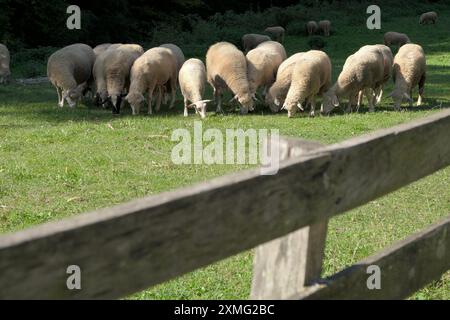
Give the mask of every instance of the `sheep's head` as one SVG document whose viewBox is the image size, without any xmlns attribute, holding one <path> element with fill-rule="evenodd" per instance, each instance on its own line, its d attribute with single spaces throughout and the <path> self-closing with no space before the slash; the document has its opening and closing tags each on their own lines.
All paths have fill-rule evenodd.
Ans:
<svg viewBox="0 0 450 320">
<path fill-rule="evenodd" d="M 332 91 L 327 91 L 323 96 L 323 100 L 321 108 L 321 113 L 324 114 L 329 114 L 334 108 L 339 106 L 339 100 L 335 93 Z"/>
<path fill-rule="evenodd" d="M 188 108 L 195 108 L 197 114 L 199 114 L 202 119 L 206 118 L 207 103 L 211 102 L 213 100 L 202 100 L 188 106 Z"/>
<path fill-rule="evenodd" d="M 71 108 L 76 107 L 77 103 L 80 98 L 82 94 L 82 89 L 79 87 L 72 89 L 65 89 L 62 91 L 62 95 L 63 99 L 65 99 Z"/>
<path fill-rule="evenodd" d="M 290 118 L 292 117 L 296 114 L 297 110 L 298 109 L 300 109 L 302 111 L 304 111 L 304 109 L 301 103 L 300 102 L 296 104 L 294 103 L 286 103 L 286 101 L 283 105 L 282 110 L 287 110 L 289 119 Z"/>
<path fill-rule="evenodd" d="M 269 107 L 273 113 L 279 112 L 280 108 L 281 108 L 283 103 L 284 103 L 284 100 L 279 98 L 276 94 L 275 90 L 272 86 L 267 92 L 266 96 L 265 97 L 265 102 Z"/>
<path fill-rule="evenodd" d="M 387 96 L 392 98 L 394 102 L 394 107 L 396 110 L 400 109 L 402 102 L 405 100 L 411 103 L 413 102 L 411 98 L 407 93 L 403 91 L 398 89 L 395 89 Z"/>
<path fill-rule="evenodd" d="M 133 114 L 138 114 L 141 106 L 144 102 L 145 100 L 144 96 L 140 93 L 129 93 L 125 98 L 126 101 L 130 104 L 132 108 Z"/>
</svg>

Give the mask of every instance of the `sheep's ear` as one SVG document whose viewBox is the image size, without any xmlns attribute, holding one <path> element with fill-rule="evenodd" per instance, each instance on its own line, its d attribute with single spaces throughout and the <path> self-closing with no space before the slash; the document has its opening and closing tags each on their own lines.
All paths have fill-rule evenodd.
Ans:
<svg viewBox="0 0 450 320">
<path fill-rule="evenodd" d="M 253 100 L 257 102 L 261 102 L 260 101 L 256 96 L 256 94 L 253 94 L 252 97 Z"/>
<path fill-rule="evenodd" d="M 230 99 L 229 103 L 231 103 L 236 100 L 238 100 L 236 99 L 238 98 L 236 94 L 232 99 Z"/>
<path fill-rule="evenodd" d="M 274 101 L 274 103 L 278 108 L 280 106 L 280 102 L 277 97 Z"/>
<path fill-rule="evenodd" d="M 412 102 L 412 100 L 410 96 L 405 92 L 403 95 L 409 102 Z"/>
<path fill-rule="evenodd" d="M 283 105 L 280 110 L 286 110 L 286 104 L 283 104 Z"/>
<path fill-rule="evenodd" d="M 339 105 L 339 101 L 336 95 L 334 95 L 332 99 L 332 103 L 334 107 L 338 107 Z"/>
<path fill-rule="evenodd" d="M 304 109 L 301 103 L 298 103 L 297 106 L 301 111 L 304 111 Z"/>
</svg>

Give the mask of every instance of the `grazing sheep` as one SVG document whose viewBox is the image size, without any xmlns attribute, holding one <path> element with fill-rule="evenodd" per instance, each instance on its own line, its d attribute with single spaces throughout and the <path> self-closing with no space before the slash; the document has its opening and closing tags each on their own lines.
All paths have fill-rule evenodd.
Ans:
<svg viewBox="0 0 450 320">
<path fill-rule="evenodd" d="M 373 98 L 373 91 L 383 83 L 384 75 L 384 59 L 380 50 L 371 46 L 363 47 L 354 54 L 348 57 L 336 82 L 323 96 L 322 113 L 328 114 L 335 107 L 339 106 L 341 98 L 348 98 L 349 100 L 347 111 L 352 111 L 352 106 L 356 104 L 356 100 L 359 92 L 363 90 L 366 94 L 369 104 L 370 111 L 374 111 Z"/>
<path fill-rule="evenodd" d="M 246 56 L 247 60 L 247 72 L 251 95 L 255 95 L 258 88 L 263 86 L 264 90 L 264 96 L 267 90 L 275 81 L 277 71 L 280 65 L 286 58 L 286 52 L 284 48 L 280 43 L 273 41 L 268 41 L 260 44 L 254 49 L 249 51 Z"/>
<path fill-rule="evenodd" d="M 393 79 L 395 84 L 393 92 L 389 96 L 393 97 L 395 110 L 399 110 L 404 99 L 408 100 L 411 107 L 413 102 L 412 97 L 412 89 L 418 85 L 419 91 L 419 96 L 417 102 L 417 106 L 420 106 L 422 103 L 424 88 L 426 77 L 426 59 L 422 46 L 415 44 L 406 44 L 400 48 L 394 59 L 393 72 Z"/>
<path fill-rule="evenodd" d="M 98 45 L 93 49 L 96 56 L 97 57 L 102 53 L 108 49 L 112 44 L 110 43 L 106 43 Z"/>
<path fill-rule="evenodd" d="M 138 114 L 141 106 L 145 99 L 144 94 L 148 91 L 148 113 L 152 115 L 152 101 L 154 90 L 161 86 L 165 85 L 171 94 L 172 98 L 170 107 L 172 107 L 175 101 L 177 74 L 177 60 L 173 53 L 167 48 L 156 47 L 147 51 L 135 61 L 131 69 L 131 82 L 129 92 L 125 99 L 129 102 L 132 108 L 133 115 Z M 162 96 L 159 96 L 159 101 Z M 158 100 L 158 107 L 160 103 Z"/>
<path fill-rule="evenodd" d="M 407 43 L 409 43 L 411 42 L 409 38 L 406 34 L 395 32 L 386 32 L 384 36 L 384 44 L 387 46 L 395 45 L 400 47 Z"/>
<path fill-rule="evenodd" d="M 177 46 L 173 44 L 162 44 L 164 45 L 160 45 L 160 47 L 166 48 L 170 50 L 173 54 L 175 57 L 177 61 L 177 71 L 179 71 L 184 63 L 185 61 L 185 57 L 181 49 Z"/>
<path fill-rule="evenodd" d="M 90 46 L 83 44 L 73 44 L 58 50 L 49 57 L 47 67 L 47 74 L 50 81 L 55 87 L 57 91 L 59 106 L 64 107 L 64 100 L 67 100 L 70 107 L 75 107 L 82 94 L 84 87 L 82 84 L 84 84 L 90 80 L 95 59 L 95 54 L 93 50 Z"/>
<path fill-rule="evenodd" d="M 321 51 L 312 50 L 303 54 L 297 62 L 296 62 L 292 72 L 292 78 L 290 87 L 285 101 L 282 108 L 288 110 L 288 117 L 292 117 L 296 112 L 297 108 L 303 110 L 308 103 L 311 104 L 311 116 L 315 116 L 315 99 L 316 95 L 321 95 L 330 88 L 331 80 L 331 62 L 327 54 Z"/>
<path fill-rule="evenodd" d="M 272 111 L 273 112 L 278 112 L 284 103 L 287 94 L 291 84 L 291 78 L 292 72 L 296 62 L 299 60 L 304 53 L 300 52 L 293 55 L 287 59 L 282 62 L 278 69 L 275 82 L 269 89 L 265 97 L 265 101 Z"/>
<path fill-rule="evenodd" d="M 164 44 L 159 47 L 161 47 L 169 49 L 176 58 L 177 62 L 177 76 L 178 78 L 178 73 L 180 70 L 185 61 L 185 57 L 181 49 L 177 46 L 173 44 Z M 164 98 L 164 103 L 167 103 L 168 97 L 166 88 L 163 86 L 159 87 L 158 88 L 158 101 L 162 101 L 161 100 L 163 96 Z M 156 109 L 158 112 L 159 110 L 159 102 L 158 103 Z M 177 86 L 178 84 L 178 79 L 177 81 Z"/>
<path fill-rule="evenodd" d="M 110 50 L 115 50 L 123 44 L 102 44 L 93 49 L 96 54 L 95 62 L 93 67 L 92 76 L 91 80 L 87 84 L 87 90 L 95 91 L 94 98 L 97 105 L 103 105 L 106 103 L 108 96 L 106 82 L 104 59 L 107 54 L 106 52 Z"/>
<path fill-rule="evenodd" d="M 437 13 L 433 11 L 432 12 L 428 12 L 424 13 L 420 16 L 419 23 L 420 24 L 426 24 L 430 23 L 435 24 L 438 17 Z"/>
<path fill-rule="evenodd" d="M 307 34 L 310 36 L 316 33 L 317 32 L 319 27 L 316 21 L 310 21 L 306 23 L 306 26 Z"/>
<path fill-rule="evenodd" d="M 265 32 L 269 34 L 277 41 L 281 43 L 283 43 L 284 42 L 285 30 L 283 27 L 279 26 L 275 26 L 273 27 L 269 27 L 264 30 Z"/>
<path fill-rule="evenodd" d="M 249 51 L 255 48 L 260 44 L 266 41 L 270 41 L 272 40 L 269 36 L 265 35 L 255 34 L 245 34 L 242 38 L 243 50 L 244 48 L 245 55 Z"/>
<path fill-rule="evenodd" d="M 217 105 L 216 112 L 222 112 L 222 96 L 225 91 L 230 90 L 234 96 L 233 100 L 238 100 L 241 106 L 240 110 L 241 114 L 245 114 L 253 110 L 254 104 L 247 77 L 247 63 L 246 58 L 242 52 L 237 47 L 230 43 L 226 42 L 220 42 L 213 45 L 209 48 L 206 56 L 207 80 L 214 89 L 214 94 Z"/>
<path fill-rule="evenodd" d="M 184 116 L 188 117 L 188 108 L 193 107 L 195 108 L 196 113 L 198 113 L 202 119 L 206 117 L 206 104 L 212 100 L 202 100 L 204 92 L 206 80 L 206 69 L 204 64 L 201 60 L 192 58 L 185 62 L 179 72 L 179 81 L 182 94 L 184 98 Z"/>
<path fill-rule="evenodd" d="M 324 35 L 325 36 L 327 37 L 330 36 L 331 22 L 328 20 L 321 20 L 320 22 L 319 20 L 318 26 L 321 32 L 322 31 Z"/>
<path fill-rule="evenodd" d="M 384 66 L 384 76 L 382 84 L 377 88 L 374 93 L 374 97 L 375 101 L 373 103 L 374 105 L 378 104 L 381 100 L 383 92 L 383 88 L 389 79 L 392 73 L 393 63 L 394 58 L 391 49 L 387 46 L 378 44 L 371 46 L 364 46 L 367 47 L 372 47 L 380 50 L 383 56 Z M 363 92 L 360 90 L 358 100 L 357 109 L 358 111 L 362 101 Z"/>
<path fill-rule="evenodd" d="M 106 50 L 103 57 L 103 67 L 107 93 L 110 100 L 113 106 L 113 114 L 120 114 L 120 108 L 122 103 L 122 99 L 127 93 L 130 82 L 130 74 L 131 68 L 136 59 L 140 57 L 144 52 L 143 48 L 139 45 L 133 44 L 126 44 L 118 47 L 118 48 L 111 50 Z"/>
<path fill-rule="evenodd" d="M 11 75 L 10 68 L 10 54 L 8 49 L 5 45 L 1 44 L 0 45 L 0 84 L 5 84 L 9 83 Z"/>
</svg>

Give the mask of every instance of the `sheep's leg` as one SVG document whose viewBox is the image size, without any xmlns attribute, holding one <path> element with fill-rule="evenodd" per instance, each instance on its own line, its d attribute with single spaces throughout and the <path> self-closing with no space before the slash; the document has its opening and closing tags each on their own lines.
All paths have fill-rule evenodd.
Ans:
<svg viewBox="0 0 450 320">
<path fill-rule="evenodd" d="M 381 100 L 383 93 L 383 85 L 382 85 L 378 87 L 376 95 L 376 104 L 378 104 L 382 101 Z"/>
<path fill-rule="evenodd" d="M 58 97 L 58 105 L 61 107 L 63 107 L 64 103 L 64 99 L 62 97 L 62 89 L 60 92 L 60 88 L 56 86 L 55 85 Z"/>
<path fill-rule="evenodd" d="M 215 102 L 217 103 L 216 112 L 217 113 L 221 113 L 223 112 L 222 107 L 222 96 L 220 91 L 215 88 L 214 87 L 214 92 Z"/>
<path fill-rule="evenodd" d="M 419 96 L 417 102 L 417 106 L 421 106 L 422 105 L 424 89 L 425 81 L 426 77 L 427 76 L 423 75 L 420 80 L 419 83 Z"/>
<path fill-rule="evenodd" d="M 161 86 L 159 86 L 158 89 L 158 97 L 156 103 L 156 108 L 155 106 L 156 112 L 157 112 L 161 111 L 160 110 L 162 99 L 162 97 L 163 91 Z"/>
<path fill-rule="evenodd" d="M 364 90 L 366 92 L 364 92 L 368 101 L 369 111 L 369 112 L 373 112 L 375 111 L 374 106 L 374 99 L 373 90 L 372 90 L 369 88 L 368 88 Z"/>
<path fill-rule="evenodd" d="M 172 77 L 171 81 L 170 86 L 171 84 L 171 102 L 169 108 L 169 109 L 173 109 L 175 105 L 176 95 L 176 77 L 174 80 Z"/>
<path fill-rule="evenodd" d="M 311 109 L 310 116 L 313 117 L 315 116 L 315 111 L 316 105 L 315 96 L 312 96 L 309 100 L 310 106 L 311 104 Z"/>
<path fill-rule="evenodd" d="M 409 102 L 409 107 L 413 107 L 413 101 L 412 88 L 409 92 L 410 99 Z"/>
<path fill-rule="evenodd" d="M 188 101 L 185 97 L 184 100 L 184 117 L 188 117 Z"/>
<path fill-rule="evenodd" d="M 363 98 L 363 92 L 361 89 L 358 93 L 357 106 L 356 112 L 359 112 L 359 109 L 362 104 Z"/>
<path fill-rule="evenodd" d="M 153 113 L 152 108 L 152 96 L 154 91 L 154 87 L 148 90 L 148 98 L 147 96 L 148 102 L 147 100 L 148 104 L 148 114 L 151 115 Z"/>
</svg>

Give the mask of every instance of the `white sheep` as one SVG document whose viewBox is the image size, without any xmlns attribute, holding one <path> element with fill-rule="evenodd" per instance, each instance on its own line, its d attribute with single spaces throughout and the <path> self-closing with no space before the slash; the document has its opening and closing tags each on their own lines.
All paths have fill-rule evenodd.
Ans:
<svg viewBox="0 0 450 320">
<path fill-rule="evenodd" d="M 320 20 L 318 24 L 319 29 L 323 32 L 324 36 L 326 36 L 326 37 L 330 36 L 331 24 L 332 23 L 328 20 Z"/>
<path fill-rule="evenodd" d="M 194 107 L 197 114 L 198 113 L 202 119 L 206 117 L 206 104 L 212 100 L 203 100 L 203 96 L 206 82 L 206 69 L 204 63 L 198 59 L 193 58 L 186 61 L 181 68 L 179 72 L 179 82 L 182 94 L 184 98 L 184 116 L 188 117 L 188 108 Z"/>
<path fill-rule="evenodd" d="M 129 102 L 132 108 L 133 116 L 139 113 L 140 107 L 145 100 L 144 94 L 148 92 L 148 113 L 152 115 L 152 102 L 154 90 L 161 86 L 165 85 L 170 93 L 172 98 L 170 107 L 172 107 L 175 102 L 177 75 L 177 60 L 173 53 L 167 48 L 156 47 L 147 51 L 134 62 L 131 71 L 131 82 L 129 92 L 125 99 Z"/>
<path fill-rule="evenodd" d="M 423 13 L 420 17 L 419 22 L 419 24 L 426 24 L 430 23 L 435 24 L 437 20 L 438 16 L 436 12 L 432 11 L 430 12 Z"/>
<path fill-rule="evenodd" d="M 406 34 L 395 32 L 386 32 L 384 35 L 384 44 L 387 46 L 395 45 L 400 47 L 407 43 L 411 42 L 409 38 Z"/>
<path fill-rule="evenodd" d="M 316 21 L 308 21 L 306 24 L 307 35 L 308 34 L 310 36 L 316 33 L 317 32 L 319 27 Z"/>
<path fill-rule="evenodd" d="M 288 111 L 288 117 L 292 117 L 296 113 L 297 109 L 304 110 L 304 106 L 311 103 L 311 111 L 310 115 L 314 117 L 316 103 L 315 99 L 317 95 L 321 95 L 330 88 L 331 80 L 331 71 L 332 69 L 331 62 L 327 54 L 321 51 L 312 50 L 303 54 L 295 64 L 292 73 L 291 85 L 282 108 Z"/>
<path fill-rule="evenodd" d="M 266 94 L 265 99 L 266 104 L 268 105 L 273 112 L 278 112 L 284 103 L 287 94 L 291 84 L 291 80 L 292 72 L 296 62 L 299 60 L 304 53 L 300 52 L 295 54 L 291 56 L 287 59 L 282 62 L 278 69 L 275 82 L 269 89 Z"/>
<path fill-rule="evenodd" d="M 322 113 L 328 114 L 335 107 L 339 106 L 340 102 L 344 97 L 349 99 L 347 111 L 351 111 L 356 102 L 359 92 L 363 90 L 366 94 L 369 104 L 369 110 L 374 112 L 373 97 L 373 92 L 383 83 L 384 75 L 384 57 L 379 49 L 369 46 L 362 48 L 352 55 L 348 57 L 336 82 L 323 96 Z"/>
<path fill-rule="evenodd" d="M 47 67 L 47 74 L 50 81 L 55 87 L 57 91 L 59 106 L 63 108 L 65 99 L 67 101 L 70 107 L 75 107 L 79 99 L 82 95 L 82 91 L 84 88 L 84 84 L 90 80 L 95 59 L 95 54 L 93 50 L 90 46 L 83 44 L 73 44 L 58 50 L 49 57 Z"/>
<path fill-rule="evenodd" d="M 1 44 L 0 45 L 0 84 L 7 84 L 10 80 L 11 75 L 10 68 L 10 54 L 8 49 L 5 45 Z"/>
<path fill-rule="evenodd" d="M 233 100 L 238 100 L 241 106 L 240 110 L 241 114 L 245 114 L 253 110 L 254 104 L 247 76 L 247 63 L 245 55 L 237 47 L 230 43 L 226 42 L 220 42 L 213 45 L 209 48 L 206 56 L 207 80 L 214 90 L 214 95 L 217 105 L 216 112 L 222 112 L 222 97 L 223 93 L 229 90 L 234 94 Z"/>
<path fill-rule="evenodd" d="M 181 49 L 177 46 L 173 44 L 167 43 L 169 44 L 164 44 L 159 46 L 170 50 L 174 55 L 176 57 L 177 63 L 177 75 L 185 61 L 185 57 L 184 54 Z M 167 103 L 168 98 L 167 91 L 164 85 L 160 87 L 158 87 L 158 101 L 161 101 L 162 97 L 164 97 L 164 103 Z M 160 102 L 158 102 L 156 107 L 156 111 L 159 111 L 160 106 Z M 178 79 L 177 81 L 177 86 L 178 84 Z"/>
<path fill-rule="evenodd" d="M 269 36 L 265 35 L 257 34 L 245 34 L 242 38 L 242 43 L 245 54 L 246 53 L 251 50 L 255 48 L 260 44 L 266 41 L 270 41 L 272 40 Z"/>
<path fill-rule="evenodd" d="M 273 27 L 269 27 L 264 30 L 265 32 L 269 34 L 277 41 L 281 43 L 283 43 L 284 42 L 285 30 L 283 27 L 279 26 L 275 26 Z"/>
<path fill-rule="evenodd" d="M 107 56 L 107 51 L 116 49 L 123 44 L 104 44 L 97 46 L 94 50 L 94 54 L 96 51 L 96 57 L 92 73 L 93 77 L 92 78 L 93 83 L 88 83 L 88 86 L 91 90 L 95 88 L 95 101 L 100 105 L 104 105 L 107 101 L 108 95 L 106 82 L 106 78 L 104 58 Z"/>
<path fill-rule="evenodd" d="M 419 107 L 422 103 L 424 88 L 426 77 L 426 59 L 424 51 L 420 45 L 414 44 L 406 44 L 400 48 L 394 59 L 393 72 L 393 79 L 395 84 L 393 92 L 389 96 L 393 97 L 395 110 L 399 110 L 404 99 L 408 100 L 411 106 L 413 101 L 412 98 L 412 89 L 418 86 L 419 90 L 419 95 L 417 103 Z"/>
<path fill-rule="evenodd" d="M 373 105 L 380 103 L 382 97 L 383 91 L 384 86 L 390 78 L 392 73 L 393 65 L 393 60 L 394 58 L 391 50 L 388 46 L 377 44 L 378 45 L 366 46 L 364 47 L 372 47 L 376 49 L 379 49 L 383 56 L 384 66 L 384 75 L 382 84 L 373 92 L 373 99 L 374 97 Z M 358 111 L 362 101 L 363 91 L 359 91 L 357 109 Z"/>
<path fill-rule="evenodd" d="M 143 48 L 139 45 L 135 44 L 124 44 L 113 50 L 106 50 L 103 59 L 103 66 L 108 96 L 113 106 L 113 113 L 117 114 L 120 113 L 120 108 L 122 104 L 122 98 L 127 94 L 130 82 L 130 72 L 133 64 L 144 52 Z"/>
<path fill-rule="evenodd" d="M 251 94 L 255 95 L 258 88 L 263 86 L 265 95 L 268 89 L 275 81 L 277 71 L 280 65 L 286 58 L 286 52 L 283 46 L 279 42 L 271 41 L 261 43 L 256 48 L 249 51 L 246 56 L 247 60 L 247 68 L 248 78 Z"/>
</svg>

